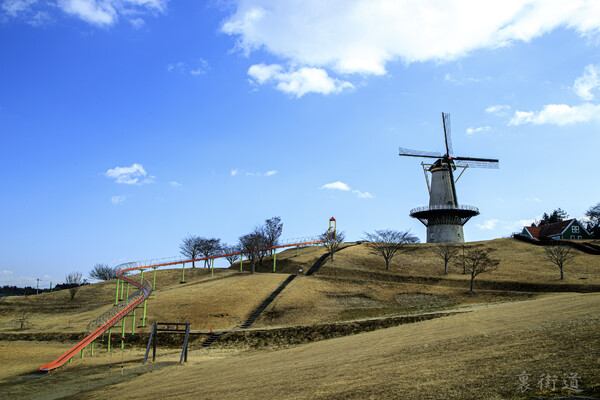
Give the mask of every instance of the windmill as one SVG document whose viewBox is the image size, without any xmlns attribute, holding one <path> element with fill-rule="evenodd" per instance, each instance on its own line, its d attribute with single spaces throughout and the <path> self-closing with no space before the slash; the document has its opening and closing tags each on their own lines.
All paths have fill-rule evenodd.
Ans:
<svg viewBox="0 0 600 400">
<path fill-rule="evenodd" d="M 403 156 L 427 158 L 433 158 L 437 160 L 432 164 L 421 163 L 424 172 L 428 190 L 430 196 L 429 205 L 410 210 L 410 216 L 419 219 L 427 228 L 427 243 L 455 243 L 464 242 L 463 226 L 470 218 L 480 214 L 476 206 L 459 205 L 456 192 L 456 183 L 467 168 L 499 168 L 499 160 L 493 159 L 466 157 L 454 157 L 453 153 L 450 130 L 450 115 L 442 112 L 442 117 L 446 154 L 413 150 L 400 147 L 399 155 Z M 463 169 L 455 180 L 454 172 L 458 167 Z M 431 173 L 431 184 L 428 176 L 427 171 Z"/>
</svg>

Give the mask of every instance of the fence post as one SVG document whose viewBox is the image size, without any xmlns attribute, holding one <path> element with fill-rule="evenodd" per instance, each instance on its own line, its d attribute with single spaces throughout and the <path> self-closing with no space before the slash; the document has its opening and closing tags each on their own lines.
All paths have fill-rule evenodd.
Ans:
<svg viewBox="0 0 600 400">
<path fill-rule="evenodd" d="M 121 285 L 120 301 L 121 300 L 123 300 L 124 288 L 125 285 L 123 284 L 126 282 L 122 282 Z M 125 272 L 124 271 L 121 275 L 121 276 L 125 276 Z"/>
<path fill-rule="evenodd" d="M 117 282 L 116 292 L 115 301 L 115 305 L 119 304 L 118 303 L 119 291 L 119 283 L 120 281 L 118 277 L 116 278 Z"/>
<path fill-rule="evenodd" d="M 146 301 L 148 300 L 144 300 L 143 311 L 142 323 L 142 327 L 146 327 L 146 323 L 145 325 L 146 319 Z"/>
<path fill-rule="evenodd" d="M 136 308 L 133 309 L 132 318 L 132 334 L 135 334 L 135 318 Z"/>
</svg>

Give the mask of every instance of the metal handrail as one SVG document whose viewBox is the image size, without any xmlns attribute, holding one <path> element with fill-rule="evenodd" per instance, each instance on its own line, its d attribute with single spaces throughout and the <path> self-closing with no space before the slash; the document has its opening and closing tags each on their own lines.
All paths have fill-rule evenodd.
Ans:
<svg viewBox="0 0 600 400">
<path fill-rule="evenodd" d="M 445 210 L 462 210 L 471 211 L 479 213 L 479 209 L 476 207 L 468 205 L 461 205 L 457 206 L 453 205 L 433 205 L 429 206 L 423 206 L 415 208 L 410 210 L 410 214 L 426 211 Z"/>
<path fill-rule="evenodd" d="M 164 262 L 172 258 L 156 260 L 151 260 L 143 262 L 137 261 L 120 264 L 117 268 L 117 279 L 121 280 L 122 284 L 129 283 L 140 289 L 129 296 L 126 301 L 122 301 L 93 321 L 88 326 L 88 332 L 96 326 L 98 327 L 89 333 L 78 343 L 55 360 L 41 366 L 39 370 L 45 372 L 60 367 L 77 353 L 89 345 L 107 330 L 125 317 L 129 313 L 135 310 L 151 293 L 153 285 L 146 279 L 139 281 L 135 281 L 125 276 L 126 274 L 136 270 L 143 270 L 149 268 L 155 268 L 166 266 L 195 261 L 225 257 L 228 255 L 224 254 L 190 260 L 183 260 Z M 298 245 L 307 245 L 325 242 L 330 237 L 330 232 L 323 240 L 319 236 L 318 240 L 297 243 L 283 244 L 256 250 L 259 251 L 271 250 Z M 246 253 L 244 252 L 230 253 L 230 255 Z"/>
<path fill-rule="evenodd" d="M 87 336 L 103 325 L 124 309 L 130 304 L 139 298 L 144 295 L 144 290 L 140 289 L 131 294 L 125 299 L 120 301 L 110 309 L 92 321 L 87 325 L 86 330 L 85 336 Z M 144 277 L 141 282 L 144 287 L 150 294 L 152 291 L 152 283 Z"/>
</svg>

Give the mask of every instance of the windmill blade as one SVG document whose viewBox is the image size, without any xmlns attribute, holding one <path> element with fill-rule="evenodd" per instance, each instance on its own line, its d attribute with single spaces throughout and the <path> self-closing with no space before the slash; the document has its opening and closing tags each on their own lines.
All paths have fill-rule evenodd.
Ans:
<svg viewBox="0 0 600 400">
<path fill-rule="evenodd" d="M 447 155 L 452 156 L 453 152 L 453 150 L 451 138 L 450 117 L 450 113 L 443 113 L 442 111 L 443 124 L 445 140 L 446 152 Z"/>
<path fill-rule="evenodd" d="M 441 158 L 442 154 L 438 152 L 429 152 L 409 149 L 400 147 L 399 150 L 399 155 L 402 156 L 422 157 L 431 158 Z"/>
<path fill-rule="evenodd" d="M 453 158 L 454 162 L 455 160 L 455 165 L 459 166 L 463 166 L 471 168 L 478 168 L 495 169 L 499 169 L 499 160 L 489 159 L 482 159 L 462 157 Z"/>
</svg>

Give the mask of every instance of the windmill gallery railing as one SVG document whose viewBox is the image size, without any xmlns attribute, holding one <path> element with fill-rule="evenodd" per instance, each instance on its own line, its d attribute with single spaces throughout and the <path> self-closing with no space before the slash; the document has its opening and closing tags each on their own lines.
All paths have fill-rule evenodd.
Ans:
<svg viewBox="0 0 600 400">
<path fill-rule="evenodd" d="M 409 214 L 411 217 L 419 219 L 425 226 L 442 225 L 456 224 L 457 225 L 463 225 L 472 217 L 479 214 L 479 209 L 473 206 L 465 205 L 453 206 L 455 205 L 433 205 L 429 206 L 423 206 L 412 209 Z"/>
<path fill-rule="evenodd" d="M 55 360 L 41 366 L 40 371 L 47 372 L 63 365 L 74 357 L 78 352 L 82 352 L 89 345 L 93 345 L 94 341 L 108 331 L 110 337 L 110 329 L 121 320 L 122 332 L 124 337 L 124 318 L 133 311 L 134 318 L 133 327 L 135 323 L 135 309 L 144 303 L 144 316 L 145 314 L 145 302 L 154 289 L 154 284 L 142 277 L 139 281 L 126 277 L 125 274 L 135 271 L 153 268 L 156 272 L 156 268 L 212 259 L 226 257 L 230 255 L 242 255 L 249 252 L 243 251 L 237 253 L 222 254 L 191 260 L 176 260 L 172 258 L 148 261 L 129 262 L 118 266 L 117 279 L 117 284 L 121 281 L 121 296 L 119 294 L 119 286 L 118 284 L 115 304 L 112 308 L 88 324 L 85 337 L 74 346 Z M 332 234 L 335 238 L 335 230 L 330 227 L 329 234 L 324 237 L 303 238 L 301 242 L 286 241 L 286 243 L 253 251 L 274 251 L 279 248 L 303 246 L 327 242 Z M 127 283 L 136 286 L 139 290 L 123 298 L 123 287 Z M 120 296 L 121 301 L 117 300 Z"/>
<path fill-rule="evenodd" d="M 477 207 L 468 205 L 461 205 L 457 206 L 451 205 L 433 205 L 431 206 L 421 206 L 410 210 L 410 215 L 415 214 L 426 211 L 452 210 L 461 210 L 479 213 L 479 209 Z"/>
</svg>

